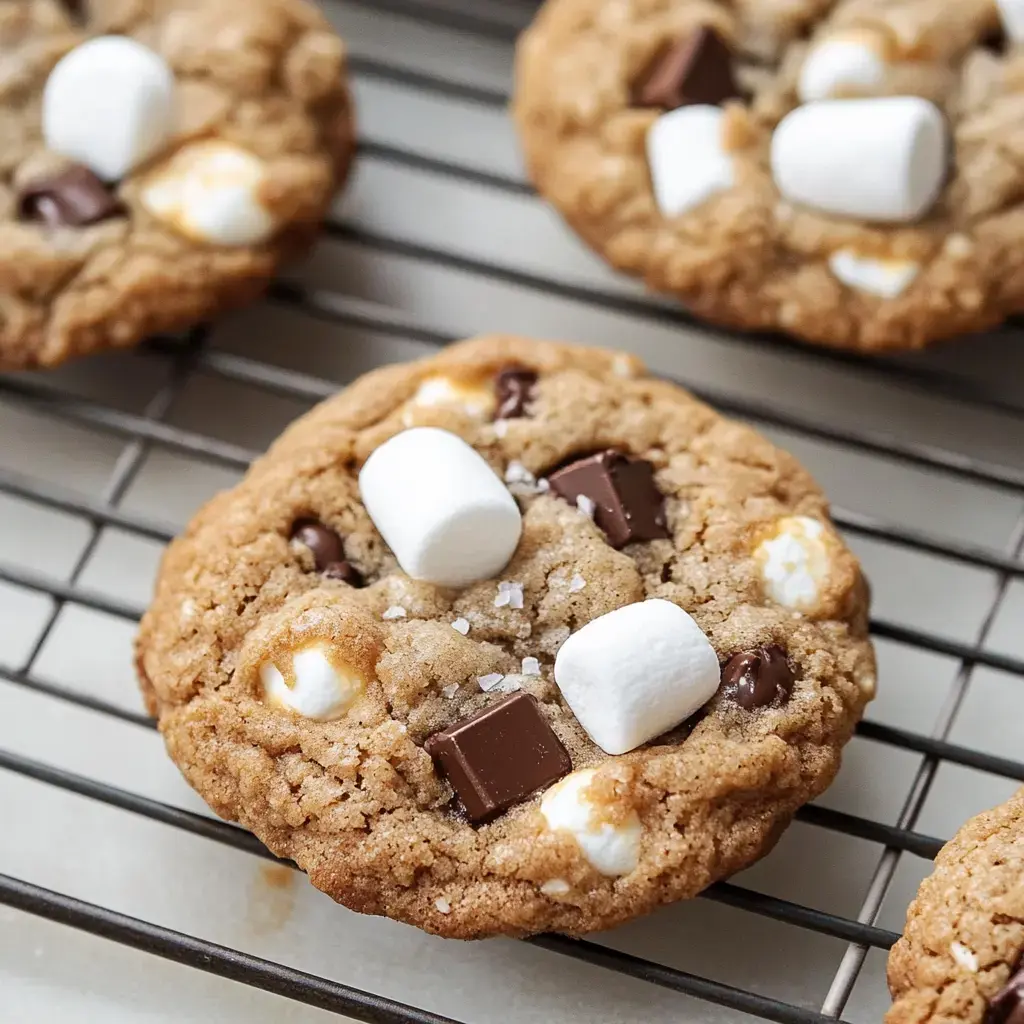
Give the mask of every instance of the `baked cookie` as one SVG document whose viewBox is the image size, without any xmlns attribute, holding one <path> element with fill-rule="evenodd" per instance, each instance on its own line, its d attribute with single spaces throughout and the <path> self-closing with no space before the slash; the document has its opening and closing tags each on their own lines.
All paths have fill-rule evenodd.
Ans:
<svg viewBox="0 0 1024 1024">
<path fill-rule="evenodd" d="M 282 261 L 311 244 L 331 197 L 347 169 L 354 143 L 343 45 L 313 5 L 297 0 L 0 0 L 0 368 L 46 366 L 98 350 L 131 345 L 151 333 L 182 328 L 256 296 Z"/>
<path fill-rule="evenodd" d="M 828 519 L 826 502 L 806 471 L 748 428 L 723 419 L 674 385 L 646 378 L 632 356 L 492 336 L 453 346 L 432 359 L 374 371 L 294 424 L 236 488 L 212 501 L 168 551 L 138 640 L 137 660 L 144 693 L 176 763 L 216 812 L 253 830 L 275 853 L 295 860 L 326 893 L 355 910 L 387 915 L 454 938 L 600 929 L 696 892 L 767 853 L 799 806 L 826 788 L 876 682 L 864 580 Z"/>
<path fill-rule="evenodd" d="M 905 932 L 890 954 L 888 966 L 889 985 L 895 1001 L 885 1020 L 889 1024 L 1022 1024 L 1024 1015 L 1024 788 L 1002 806 L 971 819 L 939 853 L 933 874 L 924 881 L 908 912 Z"/>
<path fill-rule="evenodd" d="M 548 0 L 518 46 L 515 113 L 530 171 L 539 189 L 593 248 L 618 268 L 642 276 L 653 289 L 677 294 L 697 315 L 738 328 L 778 330 L 831 346 L 866 350 L 916 348 L 936 339 L 990 327 L 1024 305 L 1024 0 L 627 0 Z"/>
</svg>

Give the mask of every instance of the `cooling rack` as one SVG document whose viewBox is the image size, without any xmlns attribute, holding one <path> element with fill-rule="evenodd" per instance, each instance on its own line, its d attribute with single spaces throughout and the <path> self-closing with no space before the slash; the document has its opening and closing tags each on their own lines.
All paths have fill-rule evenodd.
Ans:
<svg viewBox="0 0 1024 1024">
<path fill-rule="evenodd" d="M 1024 709 L 1024 340 L 1019 326 L 913 359 L 869 359 L 711 330 L 602 267 L 566 233 L 524 180 L 506 115 L 513 38 L 532 13 L 526 0 L 352 0 L 325 6 L 350 43 L 363 140 L 358 170 L 310 261 L 276 283 L 265 302 L 218 325 L 45 374 L 0 377 L 0 1020 L 321 1021 L 340 1015 L 373 1022 L 637 1020 L 876 1022 L 885 1008 L 884 960 L 914 890 L 939 846 L 967 816 L 1004 798 L 1024 777 L 1015 725 Z M 137 696 L 130 672 L 130 634 L 146 602 L 160 550 L 206 497 L 232 483 L 285 423 L 372 365 L 422 354 L 463 335 L 495 328 L 629 348 L 727 413 L 748 420 L 796 453 L 834 495 L 836 521 L 865 563 L 876 589 L 873 626 L 882 668 L 880 696 L 851 743 L 837 784 L 802 813 L 770 858 L 698 899 L 585 942 L 545 935 L 528 942 L 448 943 L 337 908 L 244 831 L 213 818 L 177 777 Z"/>
</svg>

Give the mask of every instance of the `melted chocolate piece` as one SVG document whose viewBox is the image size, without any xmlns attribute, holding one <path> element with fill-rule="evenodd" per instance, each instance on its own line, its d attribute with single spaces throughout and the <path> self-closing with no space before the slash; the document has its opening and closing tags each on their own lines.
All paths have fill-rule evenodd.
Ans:
<svg viewBox="0 0 1024 1024">
<path fill-rule="evenodd" d="M 347 560 L 329 563 L 323 570 L 324 578 L 339 580 L 355 588 L 361 588 L 365 585 L 365 581 L 358 569 Z"/>
<path fill-rule="evenodd" d="M 496 419 L 505 419 L 520 418 L 524 416 L 527 403 L 531 400 L 538 377 L 537 372 L 521 367 L 512 366 L 501 370 L 496 377 L 495 384 L 497 399 Z"/>
<path fill-rule="evenodd" d="M 702 26 L 693 33 L 662 50 L 655 59 L 636 93 L 635 104 L 647 107 L 659 107 L 670 111 L 686 105 L 705 104 L 716 106 L 731 98 L 738 98 L 741 94 L 732 70 L 732 53 L 722 38 L 710 27 Z"/>
<path fill-rule="evenodd" d="M 25 220 L 40 220 L 52 227 L 76 227 L 89 225 L 123 214 L 124 208 L 118 199 L 94 173 L 83 165 L 74 164 L 57 174 L 25 183 L 18 196 L 20 217 Z"/>
<path fill-rule="evenodd" d="M 795 678 L 785 650 L 780 645 L 769 645 L 752 651 L 737 653 L 730 658 L 723 670 L 722 679 L 727 691 L 732 693 L 737 703 L 746 710 L 755 710 L 777 702 L 785 703 L 791 695 Z"/>
<path fill-rule="evenodd" d="M 335 531 L 314 518 L 304 518 L 295 521 L 292 528 L 291 539 L 307 547 L 312 554 L 317 571 L 323 572 L 333 565 L 345 561 L 345 557 L 342 539 Z"/>
</svg>

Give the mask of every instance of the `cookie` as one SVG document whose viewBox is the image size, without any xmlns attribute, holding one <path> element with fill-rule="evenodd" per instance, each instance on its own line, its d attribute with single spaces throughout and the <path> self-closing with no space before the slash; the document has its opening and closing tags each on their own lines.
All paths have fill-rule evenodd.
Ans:
<svg viewBox="0 0 1024 1024">
<path fill-rule="evenodd" d="M 887 1024 L 1019 1024 L 1024 1015 L 1024 788 L 1003 805 L 972 818 L 938 854 L 933 875 L 924 881 L 908 912 L 905 932 L 890 954 L 887 979 L 895 1001 L 885 1020 Z"/>
<path fill-rule="evenodd" d="M 336 187 L 345 175 L 354 145 L 343 45 L 314 6 L 302 0 L 0 0 L 0 284 L 0 368 L 51 366 L 70 357 L 133 344 L 152 333 L 180 329 L 256 297 L 281 262 L 310 246 Z"/>
<path fill-rule="evenodd" d="M 825 789 L 876 682 L 867 630 L 867 591 L 856 561 L 835 532 L 819 489 L 795 461 L 744 426 L 725 420 L 674 385 L 648 378 L 632 356 L 502 336 L 453 345 L 432 359 L 375 370 L 295 423 L 235 489 L 211 501 L 167 552 L 137 643 L 137 662 L 146 700 L 182 773 L 218 813 L 253 830 L 274 852 L 301 865 L 318 887 L 354 910 L 393 917 L 439 934 L 462 938 L 604 928 L 699 891 L 768 852 L 799 806 Z"/>
<path fill-rule="evenodd" d="M 639 0 L 617 5 L 591 0 L 548 0 L 518 45 L 514 112 L 534 183 L 589 245 L 616 267 L 643 278 L 652 289 L 675 294 L 697 315 L 736 328 L 777 330 L 826 345 L 859 350 L 918 348 L 934 340 L 991 327 L 1024 307 L 1024 254 L 1017 242 L 1024 231 L 1024 2 L 1018 0 L 709 0 Z"/>
</svg>

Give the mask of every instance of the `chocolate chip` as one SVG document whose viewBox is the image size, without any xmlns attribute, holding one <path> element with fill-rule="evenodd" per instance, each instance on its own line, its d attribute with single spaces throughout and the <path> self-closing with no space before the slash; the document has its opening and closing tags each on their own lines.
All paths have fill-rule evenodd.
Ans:
<svg viewBox="0 0 1024 1024">
<path fill-rule="evenodd" d="M 754 710 L 777 702 L 786 703 L 792 692 L 795 677 L 785 651 L 780 645 L 769 645 L 752 651 L 738 653 L 732 656 L 724 667 L 722 678 L 726 691 L 732 693 L 737 703 L 746 710 Z"/>
<path fill-rule="evenodd" d="M 1024 1024 L 1024 968 L 1019 966 L 1005 985 L 990 1002 L 985 1019 L 985 1024 Z"/>
<path fill-rule="evenodd" d="M 358 569 L 346 560 L 329 563 L 324 569 L 322 574 L 326 578 L 339 580 L 355 588 L 365 587 L 365 581 Z"/>
<path fill-rule="evenodd" d="M 319 521 L 310 517 L 296 520 L 292 528 L 291 539 L 307 547 L 313 555 L 315 567 L 319 571 L 324 571 L 333 564 L 345 562 L 344 550 L 342 540 L 336 532 Z"/>
<path fill-rule="evenodd" d="M 517 692 L 491 705 L 448 728 L 429 737 L 424 746 L 428 754 L 435 759 L 455 790 L 471 822 L 482 822 L 494 817 L 538 789 L 547 786 L 571 771 L 572 765 L 569 755 L 549 725 L 533 695 Z"/>
<path fill-rule="evenodd" d="M 508 419 L 524 417 L 526 404 L 532 399 L 538 376 L 537 372 L 521 367 L 512 366 L 499 371 L 495 381 L 497 404 L 496 419 Z"/>
<path fill-rule="evenodd" d="M 53 227 L 68 226 L 85 226 L 122 214 L 125 208 L 107 186 L 87 167 L 75 164 L 56 174 L 28 182 L 21 190 L 18 198 L 20 215 L 24 220 L 41 220 Z"/>
<path fill-rule="evenodd" d="M 610 450 L 574 462 L 552 473 L 548 478 L 551 489 L 571 503 L 576 503 L 581 495 L 593 502 L 596 523 L 606 534 L 613 547 L 620 548 L 629 542 L 668 538 L 669 534 L 666 524 L 663 499 L 654 482 L 653 466 L 645 460 L 632 458 L 618 452 Z"/>
<path fill-rule="evenodd" d="M 701 26 L 696 31 L 662 50 L 656 57 L 636 92 L 635 101 L 637 105 L 673 110 L 686 105 L 699 104 L 718 105 L 741 94 L 732 70 L 732 54 L 724 40 L 709 26 Z"/>
</svg>

